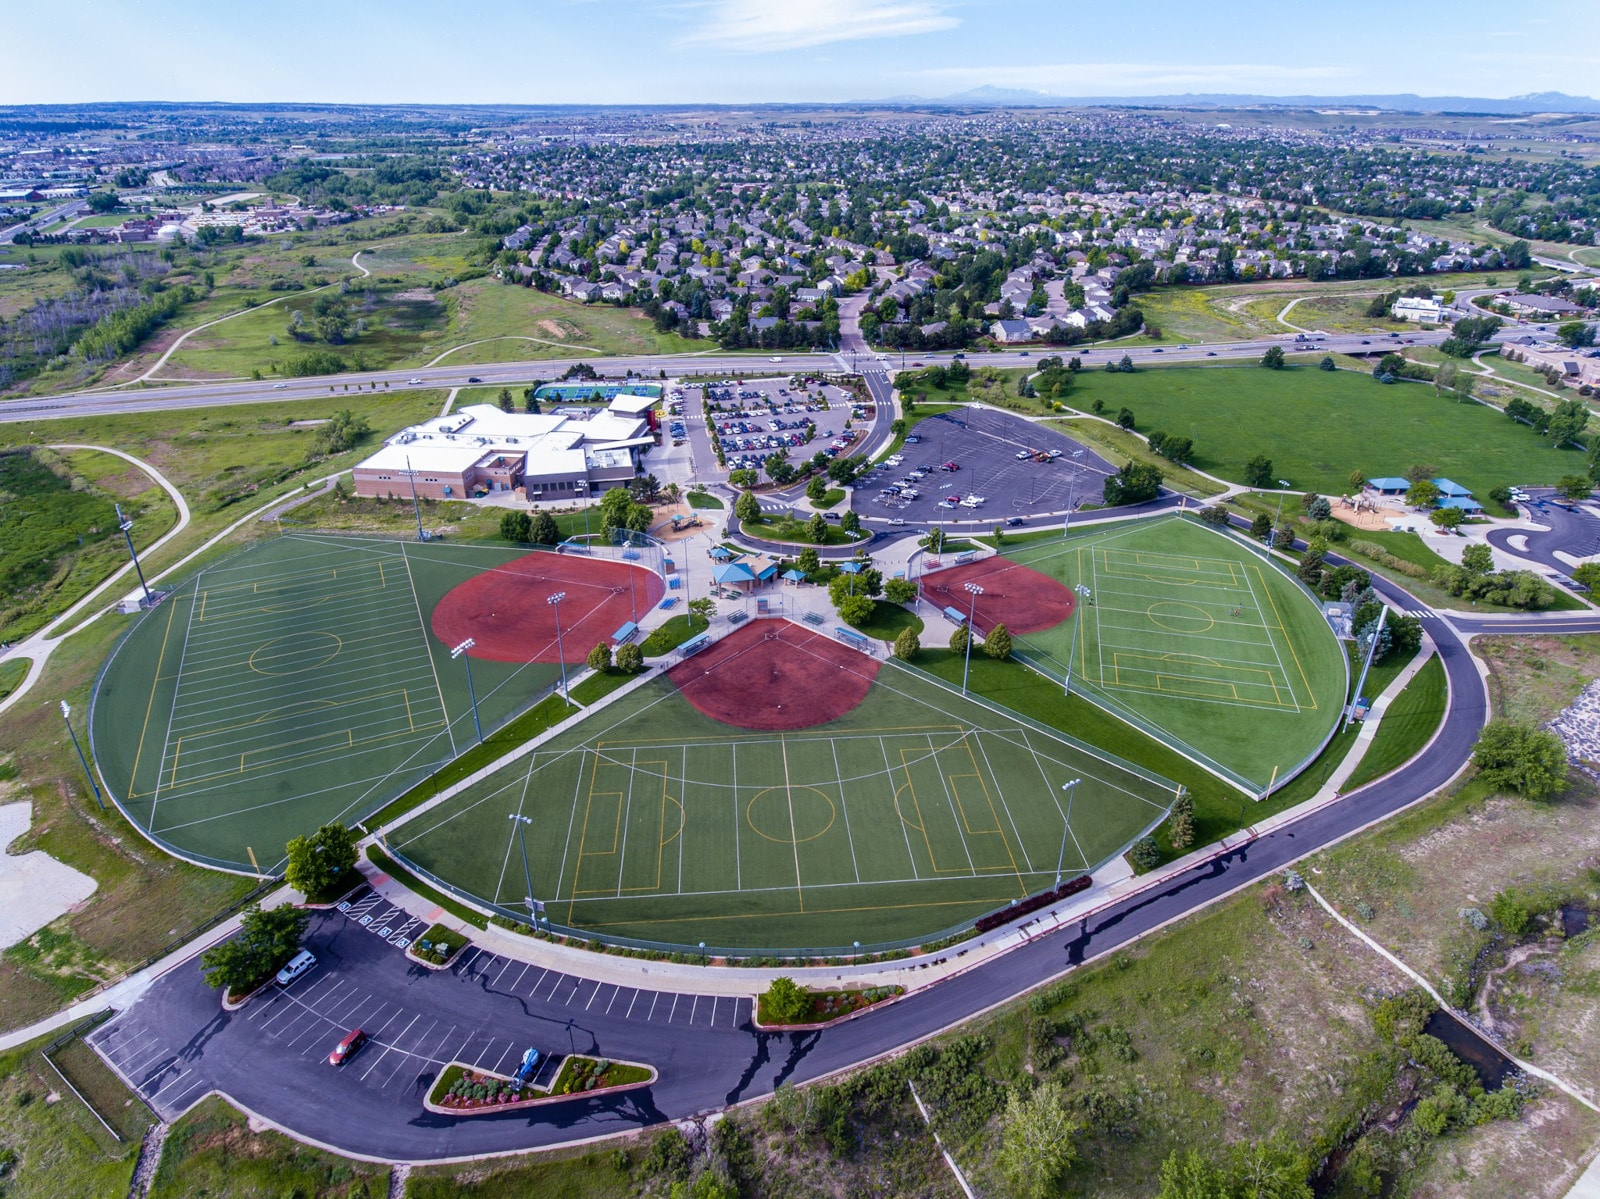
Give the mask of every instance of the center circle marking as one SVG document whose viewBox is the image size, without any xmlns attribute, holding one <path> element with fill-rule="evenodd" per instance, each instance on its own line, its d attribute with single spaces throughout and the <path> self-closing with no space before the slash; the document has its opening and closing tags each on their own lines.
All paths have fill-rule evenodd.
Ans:
<svg viewBox="0 0 1600 1199">
<path fill-rule="evenodd" d="M 771 841 L 786 844 L 796 844 L 818 839 L 829 831 L 837 818 L 837 809 L 833 800 L 820 789 L 809 786 L 775 786 L 759 791 L 746 806 L 746 822 L 760 836 Z"/>
<path fill-rule="evenodd" d="M 1146 615 L 1157 627 L 1170 631 L 1193 634 L 1203 633 L 1214 627 L 1215 621 L 1205 610 L 1196 605 L 1175 601 L 1162 601 L 1150 605 Z"/>
<path fill-rule="evenodd" d="M 276 638 L 258 647 L 249 657 L 248 666 L 256 673 L 272 676 L 288 676 L 319 668 L 337 656 L 342 648 L 342 639 L 330 632 L 315 632 Z"/>
</svg>

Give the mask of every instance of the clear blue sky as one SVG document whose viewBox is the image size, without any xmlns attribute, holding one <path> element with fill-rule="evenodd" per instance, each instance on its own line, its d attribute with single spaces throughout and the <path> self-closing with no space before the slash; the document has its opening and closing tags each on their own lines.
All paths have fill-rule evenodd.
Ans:
<svg viewBox="0 0 1600 1199">
<path fill-rule="evenodd" d="M 986 85 L 1079 96 L 1206 92 L 1282 94 L 1419 93 L 1501 97 L 1548 89 L 1600 97 L 1600 1 L 1565 0 L 1510 6 L 1498 0 L 1017 0 L 387 0 L 379 5 L 297 0 L 239 6 L 210 0 L 79 0 L 55 5 L 24 0 L 4 20 L 0 104 L 128 100 L 541 103 L 663 103 L 852 100 L 911 94 L 936 97 Z"/>
</svg>

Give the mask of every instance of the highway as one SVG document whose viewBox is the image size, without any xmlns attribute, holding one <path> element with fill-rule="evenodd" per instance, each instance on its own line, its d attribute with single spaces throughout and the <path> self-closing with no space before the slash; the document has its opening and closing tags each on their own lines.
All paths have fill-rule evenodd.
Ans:
<svg viewBox="0 0 1600 1199">
<path fill-rule="evenodd" d="M 898 360 L 873 354 L 863 346 L 838 353 L 722 353 L 538 360 L 476 365 L 447 365 L 280 380 L 226 380 L 192 383 L 151 384 L 119 389 L 104 388 L 0 401 L 0 422 L 311 399 L 349 391 L 430 389 L 469 386 L 469 378 L 477 377 L 483 386 L 520 385 L 553 380 L 582 360 L 611 376 L 634 375 L 648 380 L 689 374 L 734 378 L 744 373 L 812 373 L 854 368 L 861 372 L 874 396 L 885 402 Z M 1292 335 L 1178 348 L 1109 344 L 1060 350 L 1006 350 L 966 355 L 969 365 L 1008 368 L 1036 365 L 1039 358 L 1050 354 L 1077 355 L 1092 369 L 1126 354 L 1137 364 L 1259 359 L 1274 344 L 1290 352 L 1372 353 L 1406 344 L 1406 339 L 1337 335 L 1313 342 L 1296 343 Z M 1436 345 L 1446 333 L 1417 331 L 1404 336 L 1416 345 Z M 906 358 L 908 370 L 913 363 L 951 362 L 953 354 L 939 353 Z"/>
</svg>

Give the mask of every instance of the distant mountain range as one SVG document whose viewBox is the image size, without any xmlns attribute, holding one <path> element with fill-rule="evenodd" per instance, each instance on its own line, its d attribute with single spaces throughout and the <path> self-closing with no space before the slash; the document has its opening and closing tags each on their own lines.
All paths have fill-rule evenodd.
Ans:
<svg viewBox="0 0 1600 1199">
<path fill-rule="evenodd" d="M 1317 96 L 1276 96 L 1241 94 L 1189 93 L 1177 95 L 1102 97 L 1064 97 L 1036 91 L 986 86 L 939 98 L 896 96 L 879 102 L 884 104 L 1014 107 L 1168 107 L 1226 109 L 1261 107 L 1292 108 L 1349 108 L 1404 112 L 1509 115 L 1541 113 L 1600 113 L 1600 100 L 1557 92 L 1536 93 L 1501 99 L 1453 96 L 1420 96 L 1413 94 Z"/>
</svg>

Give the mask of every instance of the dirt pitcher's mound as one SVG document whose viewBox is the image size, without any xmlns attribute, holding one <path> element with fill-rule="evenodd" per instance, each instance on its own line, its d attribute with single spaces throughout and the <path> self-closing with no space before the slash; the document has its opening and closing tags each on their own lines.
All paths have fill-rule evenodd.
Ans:
<svg viewBox="0 0 1600 1199">
<path fill-rule="evenodd" d="M 649 570 L 619 562 L 538 550 L 470 578 L 449 591 L 434 608 L 430 621 L 433 634 L 452 647 L 468 637 L 475 639 L 471 657 L 502 662 L 559 662 L 562 648 L 567 663 L 581 662 L 598 642 L 606 641 L 637 612 L 645 615 L 662 597 L 666 589 L 662 578 Z M 566 595 L 560 604 L 560 634 L 557 638 L 556 607 L 548 601 L 557 592 Z"/>
<path fill-rule="evenodd" d="M 879 662 L 826 636 L 782 620 L 755 620 L 672 668 L 667 675 L 696 710 L 729 726 L 762 731 L 793 731 L 828 723 L 851 711 L 865 699 L 879 671 Z"/>
<path fill-rule="evenodd" d="M 1075 609 L 1075 596 L 1071 589 L 1053 578 L 1000 556 L 996 556 L 923 575 L 918 584 L 923 599 L 942 608 L 953 607 L 964 613 L 974 612 L 973 597 L 962 585 L 971 581 L 984 589 L 976 599 L 974 621 L 979 630 L 987 630 L 1002 622 L 1011 634 L 1029 634 L 1053 628 L 1068 619 Z"/>
</svg>

